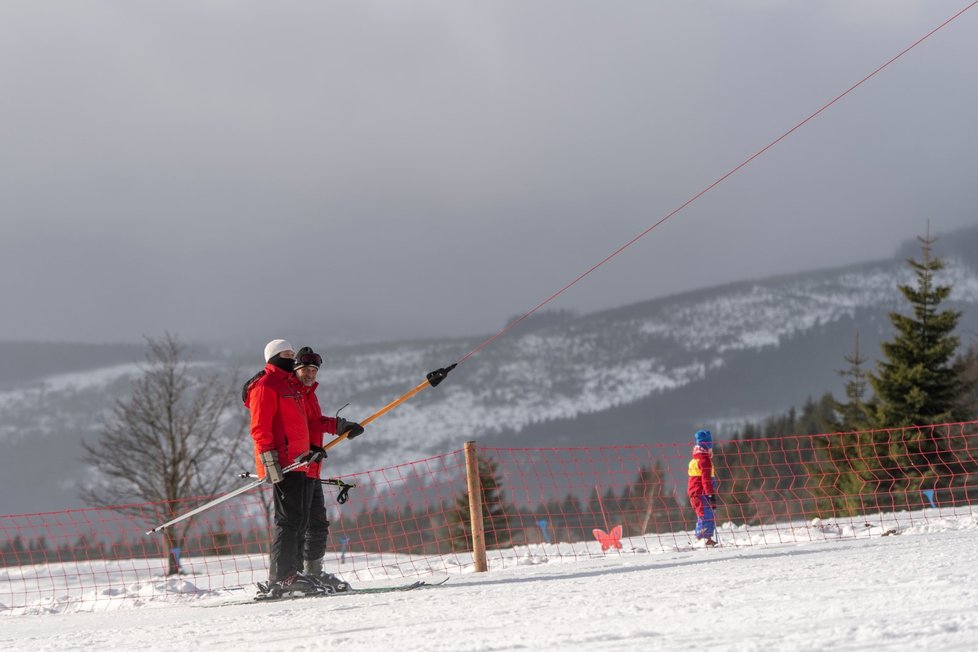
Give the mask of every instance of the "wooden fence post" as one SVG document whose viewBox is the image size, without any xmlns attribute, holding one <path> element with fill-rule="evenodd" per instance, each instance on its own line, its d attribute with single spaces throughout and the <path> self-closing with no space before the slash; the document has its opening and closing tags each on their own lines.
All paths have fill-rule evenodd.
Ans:
<svg viewBox="0 0 978 652">
<path fill-rule="evenodd" d="M 482 514 L 482 490 L 475 441 L 465 442 L 465 449 L 466 470 L 470 512 L 470 522 L 472 535 L 473 553 L 475 572 L 484 572 L 488 571 L 486 556 L 485 537 Z"/>
</svg>

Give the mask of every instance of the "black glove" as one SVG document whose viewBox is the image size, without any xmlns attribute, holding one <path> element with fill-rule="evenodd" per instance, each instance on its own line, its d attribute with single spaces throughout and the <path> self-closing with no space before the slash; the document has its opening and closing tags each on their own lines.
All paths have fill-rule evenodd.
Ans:
<svg viewBox="0 0 978 652">
<path fill-rule="evenodd" d="M 706 498 L 711 508 L 715 510 L 717 506 L 717 499 L 716 495 L 707 495 Z"/>
<path fill-rule="evenodd" d="M 274 485 L 280 482 L 285 478 L 279 463 L 277 450 L 272 450 L 261 453 L 260 458 L 265 467 L 266 472 L 266 476 Z"/>
<path fill-rule="evenodd" d="M 327 457 L 326 451 L 321 447 L 317 446 L 311 446 L 309 451 L 297 457 L 295 461 L 310 464 L 318 463 Z"/>
<path fill-rule="evenodd" d="M 350 421 L 337 417 L 336 429 L 336 433 L 340 435 L 348 432 L 347 438 L 351 440 L 364 433 L 364 428 L 358 423 Z"/>
</svg>

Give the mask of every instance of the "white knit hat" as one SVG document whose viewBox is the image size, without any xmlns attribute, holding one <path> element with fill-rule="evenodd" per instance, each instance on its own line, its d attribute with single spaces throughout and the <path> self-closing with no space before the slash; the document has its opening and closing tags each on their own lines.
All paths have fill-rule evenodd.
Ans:
<svg viewBox="0 0 978 652">
<path fill-rule="evenodd" d="M 264 351 L 265 362 L 267 362 L 277 354 L 286 351 L 294 351 L 293 346 L 287 340 L 281 339 L 275 339 L 266 344 Z"/>
</svg>

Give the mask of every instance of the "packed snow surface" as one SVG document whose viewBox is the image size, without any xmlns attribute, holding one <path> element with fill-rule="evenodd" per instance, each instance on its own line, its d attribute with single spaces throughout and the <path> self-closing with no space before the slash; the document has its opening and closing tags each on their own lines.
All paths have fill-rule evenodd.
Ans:
<svg viewBox="0 0 978 652">
<path fill-rule="evenodd" d="M 978 511 L 967 508 L 953 512 L 936 510 L 842 522 L 797 522 L 759 531 L 728 525 L 721 529 L 721 549 L 645 545 L 656 538 L 624 540 L 624 549 L 597 556 L 571 554 L 564 544 L 490 552 L 490 573 L 478 575 L 463 567 L 446 573 L 451 579 L 441 587 L 402 593 L 368 594 L 266 603 L 247 602 L 247 591 L 211 592 L 196 590 L 193 577 L 132 586 L 133 599 L 94 602 L 107 610 L 39 615 L 15 615 L 13 609 L 1 610 L 0 650 L 271 650 L 423 650 L 427 652 L 470 650 L 957 650 L 978 648 Z"/>
</svg>

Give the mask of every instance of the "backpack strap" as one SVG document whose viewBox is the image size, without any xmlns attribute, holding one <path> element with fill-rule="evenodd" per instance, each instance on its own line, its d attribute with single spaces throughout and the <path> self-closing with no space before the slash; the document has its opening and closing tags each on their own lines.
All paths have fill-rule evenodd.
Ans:
<svg viewBox="0 0 978 652">
<path fill-rule="evenodd" d="M 266 372 L 265 369 L 263 369 L 257 373 L 244 383 L 242 390 L 242 401 L 243 403 L 247 402 L 247 396 L 252 384 L 264 376 Z"/>
</svg>

